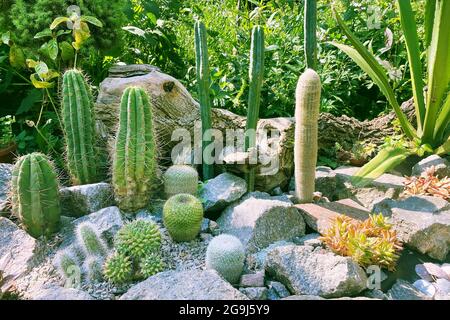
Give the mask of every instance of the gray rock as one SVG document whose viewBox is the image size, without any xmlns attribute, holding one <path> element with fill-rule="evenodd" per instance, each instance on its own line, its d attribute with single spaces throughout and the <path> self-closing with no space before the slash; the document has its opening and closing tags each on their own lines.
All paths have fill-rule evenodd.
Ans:
<svg viewBox="0 0 450 320">
<path fill-rule="evenodd" d="M 278 196 L 283 195 L 283 192 L 281 188 L 279 187 L 274 188 L 272 191 L 271 189 L 270 195 L 274 196 Z"/>
<path fill-rule="evenodd" d="M 322 241 L 318 238 L 321 236 L 319 233 L 311 233 L 304 236 L 294 240 L 295 244 L 300 245 L 306 245 L 314 247 L 318 247 L 323 245 Z"/>
<path fill-rule="evenodd" d="M 96 184 L 81 185 L 63 188 L 60 191 L 62 215 L 74 217 L 80 217 L 97 211 L 104 208 L 114 205 L 114 199 L 111 185 L 107 183 L 94 183 Z"/>
<path fill-rule="evenodd" d="M 435 284 L 437 291 L 436 295 L 440 297 L 441 300 L 443 296 L 448 298 L 446 299 L 450 299 L 450 281 L 446 279 L 437 279 L 435 283 Z"/>
<path fill-rule="evenodd" d="M 200 197 L 202 200 L 205 212 L 210 212 L 223 210 L 226 207 L 233 202 L 241 198 L 247 191 L 247 185 L 245 180 L 229 173 L 225 172 L 210 180 L 204 184 L 200 192 Z"/>
<path fill-rule="evenodd" d="M 280 300 L 327 300 L 319 296 L 313 295 L 293 295 L 286 297 Z"/>
<path fill-rule="evenodd" d="M 439 197 L 416 195 L 418 196 L 411 196 L 407 198 L 399 200 L 385 199 L 379 202 L 374 206 L 372 211 L 375 213 L 383 213 L 383 215 L 388 216 L 392 215 L 392 209 L 401 209 L 413 211 L 422 212 L 435 213 L 446 209 L 450 209 L 450 204 L 445 200 Z"/>
<path fill-rule="evenodd" d="M 377 289 L 372 289 L 374 290 L 366 290 L 364 293 L 365 297 L 375 299 L 383 300 L 387 300 L 388 298 L 382 291 Z"/>
<path fill-rule="evenodd" d="M 425 280 L 421 279 L 414 282 L 413 285 L 415 288 L 425 295 L 431 298 L 435 295 L 436 291 L 436 287 L 431 283 Z"/>
<path fill-rule="evenodd" d="M 401 279 L 398 279 L 394 285 L 392 287 L 387 293 L 389 299 L 394 300 L 429 300 L 429 298 L 423 294 L 418 290 L 411 284 Z"/>
<path fill-rule="evenodd" d="M 255 253 L 248 255 L 246 261 L 248 266 L 252 269 L 259 270 L 264 268 L 268 253 L 275 248 L 284 246 L 288 245 L 292 245 L 296 244 L 294 242 L 282 241 L 278 241 L 276 242 L 271 244 L 267 247 Z"/>
<path fill-rule="evenodd" d="M 325 197 L 332 199 L 336 193 L 336 185 L 337 181 L 336 179 L 336 175 L 332 169 L 328 167 L 324 166 L 317 166 L 315 176 L 315 190 L 320 192 Z M 295 191 L 295 177 L 293 176 L 290 181 L 289 190 Z"/>
<path fill-rule="evenodd" d="M 10 188 L 10 181 L 11 181 L 13 165 L 4 163 L 0 163 L 0 214 L 7 211 L 7 201 L 8 195 Z"/>
<path fill-rule="evenodd" d="M 318 248 L 314 249 L 309 246 L 297 246 L 291 245 L 273 249 L 268 255 L 266 262 L 266 272 L 277 280 L 281 282 L 292 292 L 297 295 L 318 295 L 327 298 L 331 298 L 356 295 L 366 288 L 367 277 L 363 269 L 355 262 L 351 258 L 339 256 L 327 251 Z"/>
<path fill-rule="evenodd" d="M 285 298 L 291 295 L 289 291 L 287 289 L 281 282 L 275 281 L 270 281 L 267 283 L 268 291 L 268 299 L 271 300 L 276 300 Z"/>
<path fill-rule="evenodd" d="M 246 296 L 234 288 L 227 282 L 220 277 L 215 271 L 209 270 L 199 270 L 177 271 L 172 270 L 160 273 L 150 277 L 146 280 L 135 285 L 128 290 L 125 294 L 121 296 L 120 300 L 247 300 Z"/>
<path fill-rule="evenodd" d="M 303 217 L 287 198 L 283 196 L 272 197 L 266 193 L 254 192 L 247 195 L 238 202 L 228 207 L 222 214 L 217 221 L 222 232 L 234 235 L 239 238 L 246 248 L 248 253 L 254 253 L 264 248 L 277 241 L 284 240 L 289 240 L 304 235 L 305 229 L 305 223 Z"/>
<path fill-rule="evenodd" d="M 239 291 L 245 295 L 251 300 L 267 300 L 267 292 L 268 292 L 267 288 L 263 287 L 248 287 L 244 288 L 240 288 Z"/>
<path fill-rule="evenodd" d="M 419 176 L 425 173 L 426 170 L 434 165 L 435 170 L 435 174 L 440 178 L 442 178 L 450 176 L 450 163 L 445 159 L 437 155 L 432 155 L 424 159 L 419 162 L 412 167 L 412 175 Z"/>
<path fill-rule="evenodd" d="M 255 273 L 249 274 L 245 274 L 241 276 L 239 287 L 264 287 L 264 282 L 265 274 L 263 270 Z"/>
<path fill-rule="evenodd" d="M 27 273 L 34 257 L 34 253 L 37 247 L 37 241 L 11 221 L 3 217 L 0 217 L 0 268 L 3 272 L 4 277 L 10 277 L 11 282 Z M 9 280 L 2 284 L 5 288 L 10 284 Z"/>
<path fill-rule="evenodd" d="M 49 285 L 37 291 L 31 298 L 33 300 L 94 300 L 94 298 L 86 292 L 78 289 L 70 288 L 66 288 L 55 285 Z"/>
</svg>

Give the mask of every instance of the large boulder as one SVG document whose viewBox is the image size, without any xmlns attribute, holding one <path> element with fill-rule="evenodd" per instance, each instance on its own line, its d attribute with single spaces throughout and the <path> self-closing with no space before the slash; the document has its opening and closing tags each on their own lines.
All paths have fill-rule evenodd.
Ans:
<svg viewBox="0 0 450 320">
<path fill-rule="evenodd" d="M 425 295 L 408 282 L 399 278 L 392 287 L 387 293 L 388 299 L 393 300 L 430 300 L 430 298 Z"/>
<path fill-rule="evenodd" d="M 254 192 L 246 195 L 241 200 L 225 209 L 217 221 L 221 231 L 224 233 L 231 234 L 239 238 L 246 248 L 247 253 L 254 253 L 264 248 L 277 241 L 284 240 L 290 240 L 296 237 L 305 235 L 305 223 L 303 217 L 299 212 L 287 198 L 288 197 L 280 196 L 271 197 L 268 193 Z"/>
<path fill-rule="evenodd" d="M 266 263 L 266 272 L 285 285 L 294 295 L 313 295 L 328 298 L 332 298 L 348 296 L 354 296 L 366 289 L 367 276 L 362 268 L 355 262 L 351 258 L 339 256 L 319 248 L 315 249 L 309 246 L 302 246 L 290 245 L 273 249 L 268 255 Z"/>
<path fill-rule="evenodd" d="M 104 208 L 114 205 L 114 199 L 111 185 L 107 183 L 96 183 L 94 184 L 82 185 L 63 188 L 60 191 L 62 215 L 73 217 L 80 217 L 97 211 Z"/>
<path fill-rule="evenodd" d="M 217 272 L 210 270 L 199 270 L 173 271 L 173 270 L 160 273 L 150 277 L 146 280 L 135 285 L 128 290 L 125 294 L 121 296 L 120 300 L 247 300 L 246 296 L 234 288 L 227 282 L 220 277 Z"/>
<path fill-rule="evenodd" d="M 406 246 L 423 254 L 427 254 L 432 258 L 443 261 L 447 256 L 450 249 L 450 208 L 448 202 L 440 198 L 428 196 L 414 196 L 401 200 L 395 200 L 387 199 L 377 204 L 374 208 L 374 212 L 380 212 L 390 217 L 399 238 Z"/>
<path fill-rule="evenodd" d="M 34 257 L 34 253 L 37 247 L 37 243 L 35 239 L 30 236 L 11 221 L 3 217 L 0 217 L 0 268 L 3 272 L 3 277 L 11 279 L 5 283 L 1 284 L 6 287 L 10 285 L 10 282 L 22 276 L 28 272 L 32 263 Z"/>
<path fill-rule="evenodd" d="M 33 300 L 94 300 L 94 298 L 86 292 L 78 289 L 70 288 L 66 288 L 56 285 L 50 285 L 42 287 L 39 291 L 38 289 L 31 298 Z"/>
</svg>

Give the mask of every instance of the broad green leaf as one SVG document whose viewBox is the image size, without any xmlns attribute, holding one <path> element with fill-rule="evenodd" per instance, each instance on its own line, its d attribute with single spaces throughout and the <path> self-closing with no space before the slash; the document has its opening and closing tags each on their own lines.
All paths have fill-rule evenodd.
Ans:
<svg viewBox="0 0 450 320">
<path fill-rule="evenodd" d="M 44 29 L 44 30 L 37 33 L 36 34 L 34 37 L 34 39 L 37 39 L 45 37 L 52 37 L 52 31 L 49 29 Z"/>
<path fill-rule="evenodd" d="M 441 145 L 441 146 L 434 150 L 434 153 L 438 155 L 449 154 L 450 152 L 450 137 L 446 142 Z"/>
<path fill-rule="evenodd" d="M 10 48 L 9 58 L 11 66 L 16 69 L 21 69 L 25 67 L 26 66 L 25 61 L 25 57 L 24 53 L 22 49 L 16 45 L 12 45 Z"/>
<path fill-rule="evenodd" d="M 58 30 L 56 34 L 56 37 L 58 37 L 62 35 L 70 34 L 72 31 L 70 30 Z"/>
<path fill-rule="evenodd" d="M 57 60 L 56 59 L 58 55 L 58 44 L 56 39 L 52 39 L 47 43 L 48 53 L 49 57 L 53 60 Z"/>
<path fill-rule="evenodd" d="M 393 108 L 395 113 L 406 136 L 412 139 L 414 139 L 417 135 L 414 129 L 401 109 L 395 97 L 393 90 L 390 85 L 386 74 L 380 64 L 376 60 L 376 59 L 354 35 L 345 24 L 335 9 L 333 7 L 333 12 L 337 22 L 347 37 L 354 47 L 354 48 L 346 45 L 333 42 L 331 43 L 343 51 L 368 74 L 377 85 L 385 96 L 390 104 Z"/>
<path fill-rule="evenodd" d="M 424 44 L 425 42 L 425 48 L 428 48 L 431 42 L 433 28 L 435 11 L 436 7 L 436 0 L 426 0 L 425 11 L 425 19 L 424 23 L 425 29 L 425 39 Z"/>
<path fill-rule="evenodd" d="M 54 83 L 51 83 L 46 81 L 42 81 L 39 79 L 39 75 L 36 73 L 32 73 L 34 74 L 30 75 L 30 79 L 34 87 L 39 89 L 50 88 L 54 86 Z"/>
<path fill-rule="evenodd" d="M 47 74 L 49 70 L 47 64 L 45 62 L 41 61 L 39 61 L 37 65 L 35 67 L 36 74 L 42 79 L 44 79 L 45 74 Z"/>
<path fill-rule="evenodd" d="M 122 27 L 122 29 L 131 33 L 139 36 L 144 37 L 146 32 L 143 30 L 137 27 L 131 26 L 124 26 L 126 27 Z"/>
<path fill-rule="evenodd" d="M 365 186 L 373 180 L 377 178 L 384 173 L 394 168 L 402 162 L 410 155 L 412 154 L 412 151 L 405 148 L 396 147 L 394 148 L 390 147 L 381 150 L 372 160 L 361 168 L 352 178 L 352 183 L 360 187 Z"/>
<path fill-rule="evenodd" d="M 70 21 L 71 20 L 67 17 L 57 17 L 57 19 L 56 17 L 50 26 L 50 30 L 54 30 L 58 25 L 64 22 Z"/>
<path fill-rule="evenodd" d="M 103 25 L 101 21 L 96 18 L 92 16 L 81 16 L 81 21 L 87 22 L 98 27 L 103 27 Z"/>
<path fill-rule="evenodd" d="M 61 51 L 61 58 L 66 62 L 71 61 L 73 60 L 75 55 L 74 53 L 74 49 L 70 43 L 66 41 L 59 43 L 59 47 Z"/>
<path fill-rule="evenodd" d="M 450 26 L 450 1 L 446 0 L 436 0 L 436 14 L 434 18 L 434 22 L 431 42 L 428 55 L 428 80 L 427 105 L 423 131 L 423 142 L 435 145 L 439 143 L 434 135 L 434 132 L 439 132 L 440 128 L 436 128 L 436 120 L 444 99 L 447 88 L 450 82 L 450 38 L 449 34 Z"/>
<path fill-rule="evenodd" d="M 6 31 L 8 32 L 3 33 L 1 37 L 2 43 L 6 44 L 7 45 L 11 44 L 10 43 L 11 35 L 10 31 Z"/>
<path fill-rule="evenodd" d="M 17 111 L 16 110 L 16 115 L 19 115 L 28 111 L 32 108 L 34 104 L 42 99 L 42 91 L 37 89 L 33 89 L 28 92 L 28 93 L 26 97 L 22 100 L 20 105 Z"/>
<path fill-rule="evenodd" d="M 410 1 L 399 0 L 397 1 L 399 9 L 401 25 L 405 39 L 408 56 L 413 92 L 418 131 L 421 132 L 425 115 L 425 100 L 423 92 L 424 85 L 423 84 L 423 79 L 422 65 L 420 57 L 421 51 L 420 53 L 419 41 L 414 13 L 412 9 Z"/>
</svg>

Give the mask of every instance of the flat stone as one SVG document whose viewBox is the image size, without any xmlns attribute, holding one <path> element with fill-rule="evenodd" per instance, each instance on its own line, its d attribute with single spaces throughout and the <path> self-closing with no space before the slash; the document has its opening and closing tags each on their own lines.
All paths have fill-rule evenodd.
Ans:
<svg viewBox="0 0 450 320">
<path fill-rule="evenodd" d="M 245 274 L 241 276 L 239 287 L 264 287 L 264 279 L 265 275 L 264 271 L 258 271 L 258 272 L 250 274 Z"/>
<path fill-rule="evenodd" d="M 2 287 L 8 287 L 16 279 L 24 275 L 29 271 L 31 263 L 33 259 L 35 251 L 37 247 L 37 241 L 11 221 L 4 217 L 0 217 L 0 268 L 3 272 L 3 277 L 10 279 L 1 284 L 0 291 Z"/>
<path fill-rule="evenodd" d="M 306 245 L 314 247 L 318 247 L 323 245 L 322 241 L 319 239 L 321 235 L 318 233 L 311 233 L 299 238 L 298 238 L 294 240 L 294 243 L 298 245 Z"/>
<path fill-rule="evenodd" d="M 266 272 L 285 285 L 290 291 L 297 295 L 317 295 L 327 298 L 331 298 L 356 295 L 366 289 L 367 276 L 362 268 L 349 257 L 343 257 L 322 249 L 314 249 L 309 246 L 300 246 L 290 245 L 276 248 L 269 252 L 266 262 Z"/>
<path fill-rule="evenodd" d="M 276 300 L 285 298 L 291 295 L 289 291 L 287 289 L 281 282 L 275 281 L 270 281 L 267 283 L 268 291 L 268 299 L 271 300 Z"/>
<path fill-rule="evenodd" d="M 247 287 L 245 288 L 240 288 L 239 291 L 245 295 L 251 300 L 267 300 L 267 295 L 268 289 L 264 287 Z"/>
<path fill-rule="evenodd" d="M 104 182 L 92 184 L 75 186 L 63 188 L 60 191 L 62 215 L 74 217 L 80 217 L 114 205 L 113 191 L 110 184 Z"/>
<path fill-rule="evenodd" d="M 431 298 L 435 295 L 436 291 L 436 287 L 431 283 L 425 280 L 421 279 L 414 282 L 413 285 L 415 288 L 425 295 Z"/>
<path fill-rule="evenodd" d="M 435 170 L 435 174 L 440 178 L 442 178 L 450 176 L 450 163 L 446 159 L 442 158 L 438 155 L 432 155 L 422 160 L 412 167 L 412 175 L 416 176 L 420 176 L 425 173 L 426 170 L 433 166 Z"/>
<path fill-rule="evenodd" d="M 293 295 L 280 299 L 283 300 L 327 300 L 319 296 L 313 295 Z"/>
<path fill-rule="evenodd" d="M 96 300 L 86 292 L 78 289 L 70 288 L 66 288 L 55 285 L 49 285 L 37 291 L 31 299 L 34 300 Z"/>
<path fill-rule="evenodd" d="M 392 216 L 392 209 L 401 209 L 413 211 L 422 212 L 435 213 L 446 209 L 450 209 L 450 203 L 443 199 L 439 197 L 416 195 L 418 196 L 411 196 L 407 198 L 399 200 L 385 199 L 375 204 L 372 210 L 375 213 L 381 213 L 386 216 Z"/>
<path fill-rule="evenodd" d="M 212 270 L 198 270 L 176 271 L 172 270 L 170 271 L 162 272 L 150 277 L 146 280 L 131 287 L 125 294 L 120 297 L 120 300 L 247 300 L 248 298 L 220 277 L 218 273 Z"/>
<path fill-rule="evenodd" d="M 285 241 L 281 240 L 283 241 L 278 241 L 271 244 L 267 247 L 255 253 L 248 255 L 247 254 L 246 262 L 249 267 L 256 270 L 264 269 L 268 253 L 275 248 L 284 246 L 289 245 L 293 245 L 296 243 L 288 241 Z"/>
<path fill-rule="evenodd" d="M 389 299 L 394 300 L 428 300 L 430 299 L 414 287 L 413 285 L 406 281 L 399 278 L 392 287 L 387 293 Z"/>
<path fill-rule="evenodd" d="M 220 228 L 223 233 L 231 234 L 239 238 L 245 247 L 248 253 L 254 253 L 264 248 L 277 241 L 283 240 L 287 241 L 296 237 L 305 235 L 305 223 L 302 216 L 289 200 L 284 196 L 271 197 L 268 193 L 254 192 L 248 194 L 236 203 L 226 208 L 217 221 Z"/>
</svg>

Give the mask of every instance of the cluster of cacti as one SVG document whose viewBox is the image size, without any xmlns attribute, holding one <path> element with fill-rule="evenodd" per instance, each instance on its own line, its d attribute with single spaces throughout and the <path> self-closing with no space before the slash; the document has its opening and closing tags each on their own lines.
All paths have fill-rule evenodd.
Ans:
<svg viewBox="0 0 450 320">
<path fill-rule="evenodd" d="M 57 176 L 51 163 L 45 155 L 38 153 L 33 153 L 21 157 L 17 161 L 13 169 L 11 185 L 11 199 L 13 212 L 19 219 L 25 230 L 33 237 L 49 236 L 59 230 L 61 209 L 60 210 L 59 190 Z"/>
<path fill-rule="evenodd" d="M 65 136 L 68 169 L 73 185 L 95 183 L 99 177 L 99 162 L 97 156 L 96 143 L 95 122 L 93 112 L 94 105 L 92 95 L 89 87 L 82 74 L 79 70 L 72 69 L 65 72 L 63 77 L 62 94 L 62 119 Z"/>
<path fill-rule="evenodd" d="M 203 207 L 201 202 L 195 196 L 188 194 L 177 194 L 167 200 L 163 208 L 163 222 L 173 240 L 177 242 L 190 241 L 194 239 L 200 231 L 203 218 Z"/>
<path fill-rule="evenodd" d="M 199 180 L 197 171 L 191 166 L 185 165 L 174 165 L 169 167 L 164 174 L 164 188 L 166 197 L 169 198 L 174 195 L 182 193 L 197 195 L 198 185 Z"/>
<path fill-rule="evenodd" d="M 234 236 L 226 234 L 222 234 L 212 239 L 207 248 L 206 255 L 206 268 L 215 270 L 226 280 L 232 284 L 236 284 L 239 280 L 244 268 L 245 252 L 244 248 L 240 240 Z"/>
<path fill-rule="evenodd" d="M 107 260 L 104 267 L 103 273 L 106 279 L 111 282 L 116 284 L 120 284 L 128 282 L 136 278 L 140 279 L 146 278 L 164 270 L 164 264 L 159 254 L 161 243 L 161 235 L 157 224 L 151 221 L 141 219 L 137 219 L 127 224 L 120 229 L 115 237 L 115 251 Z"/>
<path fill-rule="evenodd" d="M 136 87 L 129 87 L 124 90 L 121 100 L 119 118 L 119 125 L 115 143 L 113 158 L 112 179 L 116 200 L 121 209 L 127 211 L 136 211 L 148 205 L 152 184 L 156 181 L 157 157 L 155 136 L 153 122 L 152 110 L 149 99 L 144 89 Z"/>
<path fill-rule="evenodd" d="M 264 29 L 260 26 L 255 26 L 252 31 L 251 43 L 249 77 L 249 91 L 247 111 L 246 130 L 247 134 L 245 138 L 245 150 L 251 153 L 251 157 L 255 154 L 256 142 L 256 134 L 257 124 L 259 117 L 260 100 L 262 83 L 263 83 L 264 69 L 264 54 L 265 50 L 264 37 Z M 249 172 L 246 176 L 247 183 L 249 192 L 254 191 L 256 173 L 255 168 L 251 168 Z"/>
<path fill-rule="evenodd" d="M 399 258 L 399 253 L 402 248 L 401 243 L 397 237 L 396 233 L 383 215 L 371 215 L 366 221 L 357 221 L 343 215 L 337 217 L 330 228 L 326 231 L 320 239 L 333 251 L 339 255 L 352 257 L 359 264 L 364 267 L 372 265 L 377 265 L 388 270 L 393 271 Z"/>
<path fill-rule="evenodd" d="M 294 159 L 295 169 L 295 183 L 296 195 L 298 202 L 303 203 L 312 202 L 315 189 L 315 172 L 317 159 L 318 141 L 318 119 L 320 106 L 321 84 L 319 75 L 313 69 L 307 69 L 300 77 L 297 85 L 296 92 L 295 125 Z"/>
<path fill-rule="evenodd" d="M 210 79 L 208 55 L 207 42 L 207 32 L 203 22 L 197 21 L 194 26 L 195 32 L 196 71 L 196 75 L 201 114 L 202 128 L 202 168 L 203 178 L 205 181 L 214 177 L 214 168 L 210 161 L 205 161 L 204 155 L 203 153 L 208 145 L 207 142 L 211 143 L 211 141 L 205 141 L 205 132 L 211 129 L 211 105 L 209 93 L 210 87 Z"/>
</svg>

